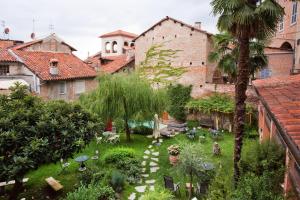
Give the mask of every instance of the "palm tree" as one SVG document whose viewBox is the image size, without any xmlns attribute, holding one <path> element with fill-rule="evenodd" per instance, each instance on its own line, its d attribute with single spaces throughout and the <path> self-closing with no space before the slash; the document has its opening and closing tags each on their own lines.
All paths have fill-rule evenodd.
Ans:
<svg viewBox="0 0 300 200">
<path fill-rule="evenodd" d="M 214 47 L 213 51 L 209 54 L 208 58 L 210 62 L 217 62 L 217 67 L 222 71 L 228 75 L 231 82 L 235 82 L 237 74 L 237 66 L 239 54 L 239 44 L 237 40 L 228 32 L 217 34 L 213 36 L 213 41 Z M 262 68 L 266 67 L 268 62 L 267 57 L 264 53 L 265 46 L 266 42 L 265 40 L 251 40 L 249 44 L 250 51 L 249 62 L 250 74 L 254 80 L 255 72 Z"/>
<path fill-rule="evenodd" d="M 234 156 L 234 181 L 236 186 L 240 176 L 239 163 L 241 156 L 241 152 L 243 143 L 243 139 L 246 108 L 245 101 L 247 97 L 246 92 L 249 80 L 250 72 L 250 41 L 253 39 L 261 40 L 272 36 L 276 30 L 278 22 L 284 14 L 284 9 L 274 0 L 212 0 L 211 4 L 213 8 L 213 14 L 216 16 L 220 16 L 217 25 L 220 30 L 229 32 L 233 37 L 237 39 L 239 46 L 239 51 L 237 69 L 237 79 L 235 85 L 235 103 L 234 126 L 235 139 Z"/>
</svg>

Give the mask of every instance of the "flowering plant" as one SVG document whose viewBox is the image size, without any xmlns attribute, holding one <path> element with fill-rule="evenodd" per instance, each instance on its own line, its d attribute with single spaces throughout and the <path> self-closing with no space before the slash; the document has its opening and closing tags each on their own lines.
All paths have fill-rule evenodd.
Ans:
<svg viewBox="0 0 300 200">
<path fill-rule="evenodd" d="M 178 145 L 172 145 L 168 147 L 168 150 L 169 154 L 174 156 L 179 155 L 180 151 L 180 149 Z"/>
</svg>

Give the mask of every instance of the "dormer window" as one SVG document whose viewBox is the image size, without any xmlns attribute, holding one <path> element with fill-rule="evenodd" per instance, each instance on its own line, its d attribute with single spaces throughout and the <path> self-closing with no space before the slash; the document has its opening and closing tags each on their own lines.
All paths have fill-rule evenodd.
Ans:
<svg viewBox="0 0 300 200">
<path fill-rule="evenodd" d="M 50 67 L 58 67 L 58 60 L 56 59 L 51 59 L 50 62 Z"/>
<path fill-rule="evenodd" d="M 58 75 L 58 60 L 56 59 L 51 59 L 49 63 L 49 71 L 51 75 Z"/>
</svg>

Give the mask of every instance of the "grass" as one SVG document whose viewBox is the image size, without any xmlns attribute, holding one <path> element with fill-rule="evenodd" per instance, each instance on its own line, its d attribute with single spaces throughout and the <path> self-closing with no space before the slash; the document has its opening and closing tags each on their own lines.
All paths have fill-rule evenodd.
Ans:
<svg viewBox="0 0 300 200">
<path fill-rule="evenodd" d="M 26 189 L 18 198 L 35 199 L 59 199 L 65 196 L 67 192 L 72 191 L 79 185 L 78 176 L 80 172 L 78 170 L 79 164 L 74 161 L 74 159 L 69 159 L 70 165 L 65 173 L 61 173 L 60 163 L 44 165 L 29 173 L 25 176 L 30 178 L 28 183 L 24 184 Z M 212 155 L 212 146 L 214 141 L 209 137 L 205 143 L 199 143 L 198 139 L 194 140 L 190 140 L 185 135 L 181 134 L 171 139 L 164 139 L 164 141 L 160 147 L 153 147 L 160 152 L 159 163 L 160 170 L 156 173 L 151 173 L 151 179 L 155 179 L 156 183 L 155 187 L 163 187 L 163 176 L 166 175 L 172 176 L 176 182 L 181 182 L 181 194 L 185 194 L 184 187 L 186 181 L 187 183 L 187 178 L 182 174 L 178 174 L 175 168 L 169 164 L 167 147 L 173 144 L 177 144 L 183 142 L 187 144 L 192 143 L 198 143 L 201 149 L 207 157 L 208 161 L 212 162 L 217 166 L 221 163 L 224 170 L 226 170 L 228 175 L 232 175 L 233 163 L 232 164 L 233 146 L 233 135 L 229 134 L 225 134 L 223 140 L 218 141 L 223 155 L 216 157 Z M 93 156 L 96 149 L 99 150 L 99 160 L 88 160 L 86 163 L 87 167 L 91 167 L 95 165 L 102 170 L 108 170 L 103 161 L 103 156 L 107 150 L 120 146 L 129 147 L 135 149 L 138 156 L 142 159 L 144 152 L 153 140 L 141 135 L 132 135 L 132 142 L 125 142 L 125 135 L 121 135 L 121 143 L 116 145 L 105 144 L 105 143 L 97 145 L 95 141 L 93 141 L 80 153 L 74 155 L 74 158 L 80 155 L 84 155 Z M 57 193 L 53 192 L 46 183 L 44 179 L 51 176 L 60 181 L 60 182 L 64 187 L 62 191 Z M 134 190 L 134 185 L 126 185 L 122 196 L 125 200 Z M 245 148 L 249 148 L 254 142 L 254 140 L 245 140 Z"/>
</svg>

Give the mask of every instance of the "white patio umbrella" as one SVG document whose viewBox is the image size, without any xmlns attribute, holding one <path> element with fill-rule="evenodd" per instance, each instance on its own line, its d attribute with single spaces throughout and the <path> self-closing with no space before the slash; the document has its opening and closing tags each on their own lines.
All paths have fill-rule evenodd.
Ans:
<svg viewBox="0 0 300 200">
<path fill-rule="evenodd" d="M 154 117 L 154 123 L 153 132 L 153 136 L 156 140 L 157 139 L 160 137 L 159 124 L 159 119 L 157 114 L 155 114 Z"/>
</svg>

